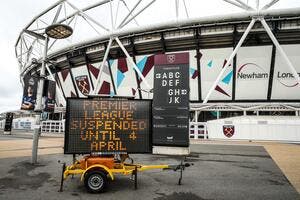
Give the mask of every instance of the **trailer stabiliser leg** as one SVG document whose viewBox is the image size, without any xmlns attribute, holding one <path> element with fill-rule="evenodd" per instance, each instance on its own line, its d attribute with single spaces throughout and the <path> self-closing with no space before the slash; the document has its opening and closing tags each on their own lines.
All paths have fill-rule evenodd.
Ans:
<svg viewBox="0 0 300 200">
<path fill-rule="evenodd" d="M 183 172 L 183 167 L 184 169 L 183 164 L 183 163 L 181 160 L 180 167 L 180 176 L 178 181 L 178 185 L 181 185 L 182 176 Z"/>
<path fill-rule="evenodd" d="M 59 192 L 63 192 L 63 188 L 64 176 L 64 172 L 66 168 L 66 163 L 63 163 L 62 167 L 62 171 L 61 180 L 60 188 Z"/>
<path fill-rule="evenodd" d="M 180 175 L 178 183 L 178 185 L 181 185 L 181 183 L 183 176 L 183 171 L 184 171 L 186 167 L 190 167 L 190 166 L 195 164 L 191 163 L 185 163 L 182 161 L 181 160 L 181 164 L 177 166 L 177 169 L 175 171 L 179 169 L 180 171 Z"/>
<path fill-rule="evenodd" d="M 137 190 L 137 173 L 138 169 L 137 171 L 137 166 L 135 166 L 134 173 L 134 189 Z"/>
<path fill-rule="evenodd" d="M 184 171 L 186 167 L 190 167 L 190 166 L 194 164 L 192 163 L 184 163 L 183 159 L 179 165 L 169 165 L 168 169 L 167 167 L 166 170 L 171 169 L 175 171 L 180 170 L 180 176 L 178 181 L 178 185 L 181 185 L 182 180 L 183 176 L 183 169 Z"/>
<path fill-rule="evenodd" d="M 76 160 L 76 154 L 73 154 L 73 166 L 75 164 Z M 74 174 L 72 174 L 72 180 L 74 178 Z"/>
</svg>

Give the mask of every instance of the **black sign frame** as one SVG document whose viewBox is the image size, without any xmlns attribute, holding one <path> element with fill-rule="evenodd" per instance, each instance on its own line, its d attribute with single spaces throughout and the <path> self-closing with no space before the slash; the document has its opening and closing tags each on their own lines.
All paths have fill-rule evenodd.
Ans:
<svg viewBox="0 0 300 200">
<path fill-rule="evenodd" d="M 189 147 L 189 95 L 190 91 L 189 84 L 189 55 L 188 51 L 183 53 L 163 54 L 155 55 L 154 78 L 153 110 L 152 112 L 153 118 L 153 145 L 158 146 Z M 170 90 L 172 94 L 169 93 Z"/>
<path fill-rule="evenodd" d="M 152 104 L 152 100 L 150 99 L 135 99 L 124 97 L 87 97 L 89 98 L 81 97 L 68 97 L 66 100 L 66 114 L 65 127 L 64 148 L 64 154 L 79 154 L 84 155 L 82 154 L 101 155 L 124 154 L 128 153 L 133 154 L 151 154 L 152 152 Z M 135 152 L 135 151 L 126 152 L 122 151 L 118 152 L 119 151 L 99 151 L 91 152 L 93 151 L 77 152 L 73 152 L 69 151 L 68 145 L 69 137 L 70 134 L 68 128 L 70 125 L 70 120 L 67 119 L 70 119 L 70 105 L 68 102 L 71 100 L 75 100 L 73 99 L 80 100 L 112 100 L 117 101 L 115 100 L 139 101 L 148 102 L 149 106 L 149 113 L 148 117 L 149 121 L 148 130 L 149 131 L 148 135 L 148 139 L 149 143 L 148 146 L 148 150 Z"/>
</svg>

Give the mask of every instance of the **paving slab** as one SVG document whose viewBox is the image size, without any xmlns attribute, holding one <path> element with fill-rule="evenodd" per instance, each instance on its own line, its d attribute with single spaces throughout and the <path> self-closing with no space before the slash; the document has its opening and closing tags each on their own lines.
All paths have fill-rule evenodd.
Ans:
<svg viewBox="0 0 300 200">
<path fill-rule="evenodd" d="M 271 144 L 264 144 L 264 147 L 271 156 L 272 158 L 283 172 L 285 175 L 297 190 L 300 194 L 300 145 L 294 144 L 269 143 Z"/>
</svg>

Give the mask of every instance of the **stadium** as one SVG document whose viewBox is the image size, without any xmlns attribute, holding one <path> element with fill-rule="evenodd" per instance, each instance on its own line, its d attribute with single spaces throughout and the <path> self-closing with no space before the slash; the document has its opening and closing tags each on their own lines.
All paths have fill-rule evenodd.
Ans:
<svg viewBox="0 0 300 200">
<path fill-rule="evenodd" d="M 141 99 L 153 99 L 153 79 L 154 55 L 161 54 L 171 54 L 181 52 L 189 52 L 190 90 L 190 118 L 191 134 L 193 138 L 207 137 L 207 122 L 211 120 L 224 119 L 226 123 L 235 117 L 242 116 L 239 121 L 248 116 L 256 117 L 248 120 L 256 120 L 255 124 L 268 123 L 273 124 L 269 120 L 286 120 L 285 116 L 298 116 L 300 108 L 299 75 L 300 71 L 300 59 L 298 53 L 300 49 L 300 8 L 278 9 L 271 8 L 278 1 L 272 1 L 265 5 L 260 5 L 261 9 L 256 9 L 247 4 L 240 1 L 224 1 L 223 3 L 233 9 L 239 7 L 237 12 L 203 17 L 194 11 L 197 6 L 196 1 L 175 0 L 171 2 L 139 0 L 135 1 L 111 1 L 107 0 L 86 2 L 79 5 L 71 1 L 59 1 L 46 9 L 35 17 L 22 30 L 17 40 L 15 48 L 20 70 L 20 80 L 23 84 L 26 76 L 39 77 L 43 76 L 56 82 L 56 101 L 55 112 L 46 114 L 43 131 L 49 131 L 53 127 L 54 131 L 59 132 L 63 129 L 63 122 L 67 97 L 86 97 L 90 95 L 125 96 Z M 62 31 L 68 31 L 72 34 L 69 38 L 63 39 Z M 153 20 L 147 21 L 141 25 L 138 23 L 145 20 L 145 16 L 153 16 Z M 297 135 L 285 140 L 300 141 Z M 277 137 L 266 137 L 262 139 L 272 140 Z M 62 25 L 67 30 L 59 30 L 60 26 L 54 25 Z M 297 117 L 293 120 L 299 125 Z M 157 16 L 150 15 L 157 11 Z M 40 70 L 45 66 L 45 72 Z M 163 14 L 159 18 L 160 10 Z"/>
</svg>

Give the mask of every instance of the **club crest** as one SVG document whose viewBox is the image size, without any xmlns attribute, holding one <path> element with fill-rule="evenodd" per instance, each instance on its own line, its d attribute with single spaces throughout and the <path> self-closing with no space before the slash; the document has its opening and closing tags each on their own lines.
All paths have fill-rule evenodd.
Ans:
<svg viewBox="0 0 300 200">
<path fill-rule="evenodd" d="M 226 137 L 231 138 L 234 134 L 235 130 L 233 125 L 223 125 L 223 133 Z"/>
<path fill-rule="evenodd" d="M 175 55 L 167 55 L 167 59 L 168 63 L 174 63 L 175 61 Z"/>
<path fill-rule="evenodd" d="M 89 78 L 85 75 L 81 75 L 83 76 L 78 76 L 75 78 L 77 86 L 79 90 L 82 94 L 86 96 L 88 95 L 90 91 L 90 87 L 88 79 Z"/>
</svg>

